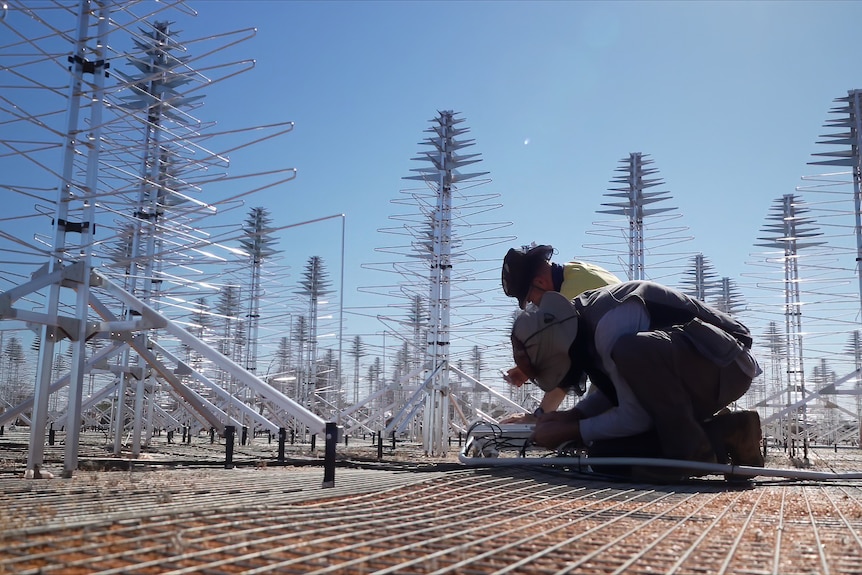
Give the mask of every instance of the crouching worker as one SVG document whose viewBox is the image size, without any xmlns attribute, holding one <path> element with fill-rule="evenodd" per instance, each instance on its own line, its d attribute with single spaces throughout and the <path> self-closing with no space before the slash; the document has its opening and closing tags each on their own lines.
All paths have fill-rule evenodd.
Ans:
<svg viewBox="0 0 862 575">
<path fill-rule="evenodd" d="M 517 299 L 519 307 L 523 310 L 528 304 L 539 305 L 544 293 L 551 291 L 559 292 L 569 299 L 575 297 L 588 290 L 620 283 L 619 279 L 610 272 L 594 264 L 580 261 L 571 261 L 561 265 L 550 261 L 555 251 L 551 245 L 534 245 L 520 249 L 510 248 L 504 257 L 501 276 L 503 290 L 506 295 Z M 532 414 L 516 415 L 503 419 L 500 423 L 534 423 L 539 414 L 556 411 L 567 395 L 566 389 L 559 387 L 545 391 L 538 409 Z M 508 383 L 518 387 L 524 384 L 529 378 L 516 366 L 506 372 L 505 378 Z"/>
<path fill-rule="evenodd" d="M 571 410 L 540 415 L 532 439 L 539 445 L 553 449 L 569 441 L 586 448 L 589 455 L 599 457 L 653 457 L 762 467 L 760 419 L 754 411 L 729 412 L 726 407 L 744 394 L 761 370 L 750 352 L 752 340 L 748 329 L 735 319 L 676 290 L 649 281 L 631 281 L 585 292 L 571 300 L 556 292 L 545 293 L 539 305 L 523 312 L 515 320 L 512 332 L 513 356 L 518 367 L 544 390 L 573 387 L 583 395 L 587 376 L 593 389 Z M 665 476 L 682 473 L 668 469 Z"/>
</svg>

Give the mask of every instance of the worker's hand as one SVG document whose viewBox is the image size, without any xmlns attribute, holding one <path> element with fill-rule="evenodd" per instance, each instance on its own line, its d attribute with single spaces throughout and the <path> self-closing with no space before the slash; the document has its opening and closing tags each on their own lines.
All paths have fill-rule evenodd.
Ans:
<svg viewBox="0 0 862 575">
<path fill-rule="evenodd" d="M 506 382 L 517 387 L 521 387 L 529 379 L 520 368 L 516 366 L 510 369 L 505 373 L 504 378 Z"/>
<path fill-rule="evenodd" d="M 536 422 L 537 418 L 534 414 L 528 413 L 521 413 L 517 414 L 512 414 L 507 416 L 500 420 L 500 424 L 532 424 Z"/>
<path fill-rule="evenodd" d="M 550 449 L 554 449 L 568 442 L 574 441 L 577 446 L 584 445 L 580 433 L 580 420 L 571 418 L 565 419 L 549 418 L 552 414 L 545 414 L 539 419 L 531 436 L 531 441 L 536 445 Z M 557 413 L 568 413 L 566 412 L 554 412 Z"/>
</svg>

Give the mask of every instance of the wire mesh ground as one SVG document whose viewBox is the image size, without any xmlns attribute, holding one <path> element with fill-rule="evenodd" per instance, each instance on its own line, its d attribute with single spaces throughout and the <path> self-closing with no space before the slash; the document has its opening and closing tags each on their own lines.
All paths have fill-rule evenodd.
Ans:
<svg viewBox="0 0 862 575">
<path fill-rule="evenodd" d="M 441 573 L 556 573 L 862 573 L 862 482 L 809 483 L 776 480 L 737 487 L 713 477 L 673 486 L 633 485 L 548 469 L 465 469 L 448 464 L 420 465 L 405 461 L 372 469 L 338 468 L 335 488 L 323 488 L 321 467 L 170 468 L 137 466 L 125 471 L 81 471 L 73 479 L 25 480 L 11 473 L 0 479 L 0 573 L 32 574 L 151 573 Z M 862 454 L 855 450 L 812 450 L 809 468 L 842 471 L 862 469 Z M 792 467 L 792 463 L 781 451 L 770 455 L 768 465 Z"/>
</svg>

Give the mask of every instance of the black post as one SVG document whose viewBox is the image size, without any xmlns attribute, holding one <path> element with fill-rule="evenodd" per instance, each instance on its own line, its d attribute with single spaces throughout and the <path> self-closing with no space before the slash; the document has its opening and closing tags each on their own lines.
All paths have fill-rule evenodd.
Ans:
<svg viewBox="0 0 862 575">
<path fill-rule="evenodd" d="M 391 433 L 392 449 L 395 450 L 396 446 L 396 437 L 394 429 Z"/>
<path fill-rule="evenodd" d="M 279 429 L 278 436 L 278 462 L 283 463 L 285 459 L 285 449 L 286 433 L 286 429 L 282 427 Z"/>
<path fill-rule="evenodd" d="M 186 444 L 191 444 L 192 440 L 192 427 L 188 425 L 187 432 Z"/>
<path fill-rule="evenodd" d="M 271 430 L 267 430 L 268 438 L 268 444 L 271 444 L 272 442 L 272 434 Z"/>
<path fill-rule="evenodd" d="M 174 431 L 172 430 L 168 430 L 167 433 L 167 443 L 170 444 L 173 442 L 173 437 Z"/>
<path fill-rule="evenodd" d="M 310 448 L 312 452 L 315 450 L 316 446 L 316 434 L 311 435 Z"/>
<path fill-rule="evenodd" d="M 348 445 L 348 435 L 346 434 L 345 433 L 344 442 L 345 447 L 349 446 Z"/>
<path fill-rule="evenodd" d="M 458 446 L 461 447 L 462 445 L 462 432 L 459 431 L 458 434 Z"/>
<path fill-rule="evenodd" d="M 210 443 L 213 444 L 215 443 L 215 429 L 211 427 L 210 430 Z"/>
<path fill-rule="evenodd" d="M 234 467 L 232 462 L 233 456 L 235 433 L 235 426 L 225 426 L 225 434 L 224 432 L 226 449 L 225 468 L 230 470 Z"/>
<path fill-rule="evenodd" d="M 2 436 L 4 435 L 4 431 L 5 425 L 0 425 L 0 436 Z"/>
<path fill-rule="evenodd" d="M 295 443 L 295 430 L 293 429 L 291 429 L 290 436 L 290 441 L 291 445 L 294 445 Z"/>
<path fill-rule="evenodd" d="M 53 423 L 51 423 L 49 429 L 49 436 L 48 443 L 51 447 L 55 445 L 55 431 L 53 428 Z"/>
<path fill-rule="evenodd" d="M 325 488 L 334 487 L 335 473 L 336 445 L 338 441 L 338 425 L 334 422 L 327 422 L 325 430 L 325 443 L 324 466 L 324 477 L 322 487 Z"/>
<path fill-rule="evenodd" d="M 378 461 L 382 461 L 383 457 L 382 433 L 382 431 L 378 431 L 377 436 L 377 457 Z"/>
<path fill-rule="evenodd" d="M 182 440 L 181 442 L 185 444 L 187 440 L 187 430 L 186 426 L 182 426 Z"/>
<path fill-rule="evenodd" d="M 248 429 L 247 425 L 242 427 L 241 440 L 241 445 L 245 446 L 247 444 L 248 440 Z"/>
</svg>

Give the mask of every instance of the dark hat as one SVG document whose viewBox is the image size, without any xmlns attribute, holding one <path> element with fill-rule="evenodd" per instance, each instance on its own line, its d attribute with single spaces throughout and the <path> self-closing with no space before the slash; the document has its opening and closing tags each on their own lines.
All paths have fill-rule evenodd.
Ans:
<svg viewBox="0 0 862 575">
<path fill-rule="evenodd" d="M 551 245 L 539 245 L 528 248 L 516 249 L 511 247 L 504 258 L 502 269 L 502 285 L 504 293 L 508 296 L 517 298 L 521 309 L 527 305 L 525 301 L 530 289 L 531 283 L 541 263 L 550 260 L 554 250 Z"/>
<path fill-rule="evenodd" d="M 578 314 L 574 306 L 567 298 L 558 292 L 548 292 L 543 296 L 539 306 L 533 306 L 519 315 L 514 322 L 511 337 L 515 363 L 527 376 L 535 380 L 542 390 L 549 391 L 561 385 L 572 367 L 569 351 L 578 333 Z"/>
</svg>

